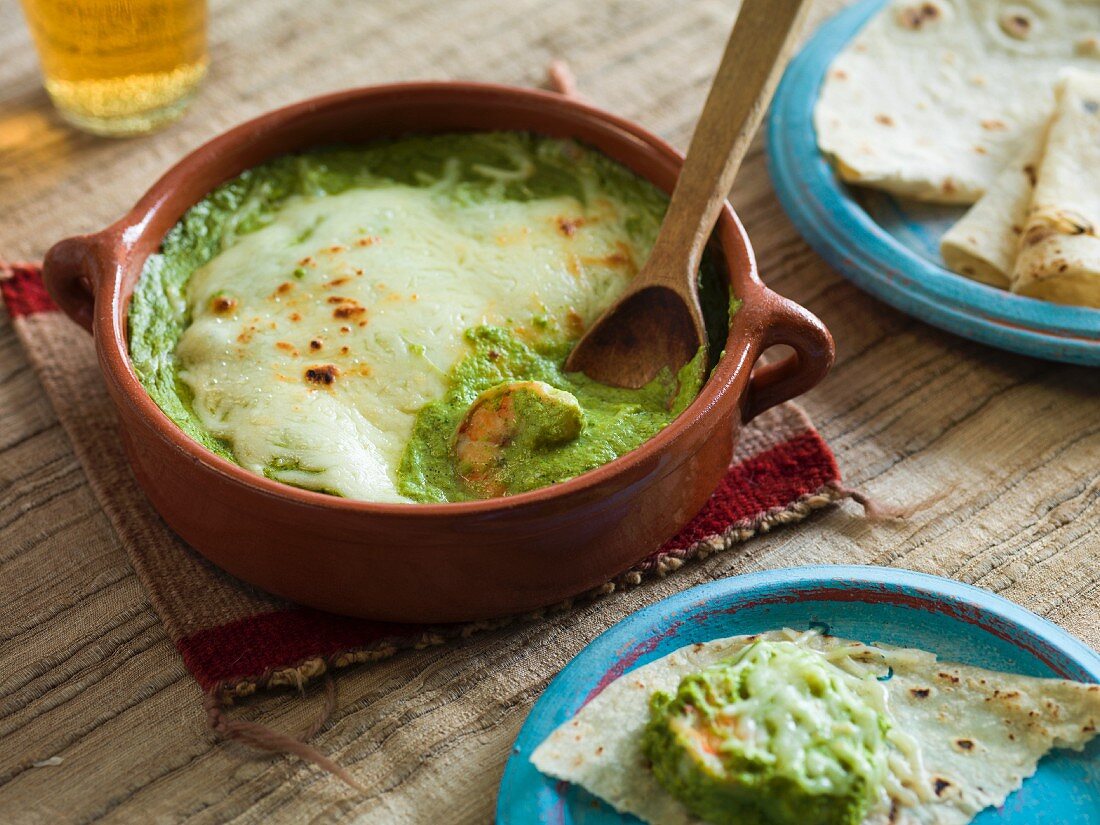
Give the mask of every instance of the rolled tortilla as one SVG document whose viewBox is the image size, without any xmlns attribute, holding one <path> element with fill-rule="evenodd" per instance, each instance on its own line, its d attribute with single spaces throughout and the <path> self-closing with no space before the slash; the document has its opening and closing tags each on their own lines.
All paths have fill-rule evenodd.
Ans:
<svg viewBox="0 0 1100 825">
<path fill-rule="evenodd" d="M 1068 69 L 1057 87 L 1056 107 L 1041 162 L 1012 277 L 1011 290 L 1016 293 L 1055 302 L 1100 308 L 1100 134 L 1100 74 Z"/>
<path fill-rule="evenodd" d="M 954 272 L 1001 289 L 1009 289 L 1018 249 L 1033 191 L 1045 136 L 1044 130 L 1029 136 L 1023 149 L 996 179 L 987 191 L 941 239 L 941 254 L 947 267 Z"/>
</svg>

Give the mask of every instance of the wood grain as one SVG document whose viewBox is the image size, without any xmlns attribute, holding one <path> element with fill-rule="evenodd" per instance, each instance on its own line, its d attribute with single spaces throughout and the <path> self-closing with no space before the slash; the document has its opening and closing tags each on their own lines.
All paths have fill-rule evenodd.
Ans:
<svg viewBox="0 0 1100 825">
<path fill-rule="evenodd" d="M 809 307 L 829 325 L 838 343 L 838 365 L 804 403 L 834 448 L 849 482 L 886 501 L 912 504 L 950 489 L 950 495 L 906 523 L 871 523 L 847 505 L 643 587 L 543 622 L 485 634 L 445 648 L 413 652 L 339 676 L 340 709 L 315 742 L 348 766 L 373 792 L 361 798 L 309 767 L 216 742 L 205 730 L 200 694 L 156 621 L 6 321 L 0 321 L 0 751 L 0 820 L 6 822 L 484 822 L 490 819 L 504 759 L 529 707 L 556 671 L 590 640 L 629 612 L 692 584 L 732 573 L 830 560 L 884 564 L 942 573 L 993 590 L 1061 624 L 1096 647 L 1100 642 L 1100 373 L 1008 355 L 941 333 L 868 298 L 828 269 L 796 235 L 775 201 L 758 144 L 750 153 L 732 194 L 770 286 Z M 50 111 L 16 4 L 0 5 L 0 250 L 8 258 L 34 258 L 63 235 L 97 229 L 122 213 L 172 160 L 231 124 L 286 101 L 346 86 L 400 79 L 453 76 L 536 85 L 552 56 L 569 60 L 584 94 L 597 104 L 646 124 L 683 147 L 690 133 L 734 14 L 726 0 L 695 0 L 676 9 L 658 0 L 452 1 L 213 2 L 211 75 L 188 118 L 159 135 L 116 143 L 71 132 Z M 255 698 L 234 712 L 289 731 L 303 728 L 321 706 L 321 695 L 281 693 Z M 53 755 L 64 759 L 57 767 L 29 767 Z M 818 19 L 839 2 L 816 6 Z"/>
</svg>

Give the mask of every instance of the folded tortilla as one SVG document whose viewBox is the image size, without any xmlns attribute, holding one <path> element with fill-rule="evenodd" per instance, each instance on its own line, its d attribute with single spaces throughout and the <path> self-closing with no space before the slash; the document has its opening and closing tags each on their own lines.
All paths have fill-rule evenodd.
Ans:
<svg viewBox="0 0 1100 825">
<path fill-rule="evenodd" d="M 999 805 L 1035 771 L 1039 759 L 1053 747 L 1081 750 L 1100 727 L 1100 685 L 1014 675 L 938 661 L 934 654 L 918 650 L 867 645 L 833 637 L 783 630 L 752 636 L 739 636 L 690 645 L 619 677 L 546 739 L 533 753 L 530 761 L 544 774 L 580 785 L 621 812 L 630 813 L 654 825 L 702 825 L 700 821 L 656 781 L 641 750 L 641 737 L 649 716 L 648 698 L 659 689 L 673 694 L 683 676 L 733 656 L 757 639 L 789 639 L 827 653 L 839 664 L 872 667 L 885 686 L 894 727 L 919 746 L 919 759 L 891 759 L 907 767 L 900 779 L 889 785 L 864 825 L 964 825 L 988 805 Z"/>
<path fill-rule="evenodd" d="M 1038 168 L 1037 177 L 1012 276 L 1011 290 L 1016 293 L 1055 302 L 1100 308 L 1100 137 L 1100 74 L 1069 70 L 1058 85 L 1056 109 L 1050 127 L 1046 148 Z"/>
<path fill-rule="evenodd" d="M 1018 249 L 1033 192 L 1045 137 L 1045 129 L 1031 135 L 1018 155 L 995 180 L 986 192 L 942 238 L 940 250 L 945 263 L 951 271 L 1005 290 L 1009 289 Z"/>
<path fill-rule="evenodd" d="M 1053 84 L 1066 65 L 1100 71 L 1100 0 L 1033 0 L 1011 4 L 993 0 L 894 0 L 878 13 L 835 59 L 826 76 L 814 114 L 819 147 L 831 159 L 844 181 L 877 187 L 898 195 L 945 203 L 973 203 L 993 185 L 996 178 L 1046 122 L 1054 106 Z"/>
</svg>

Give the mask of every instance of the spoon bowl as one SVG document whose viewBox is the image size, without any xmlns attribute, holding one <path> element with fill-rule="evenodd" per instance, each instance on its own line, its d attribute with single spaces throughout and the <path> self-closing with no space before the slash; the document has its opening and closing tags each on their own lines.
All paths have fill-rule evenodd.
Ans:
<svg viewBox="0 0 1100 825">
<path fill-rule="evenodd" d="M 566 370 L 583 372 L 589 377 L 602 383 L 638 389 L 653 380 L 664 368 L 674 375 L 706 345 L 706 333 L 697 295 L 682 296 L 679 292 L 664 285 L 654 284 L 629 292 L 608 310 L 584 338 L 586 345 L 575 347 L 566 363 Z"/>
</svg>

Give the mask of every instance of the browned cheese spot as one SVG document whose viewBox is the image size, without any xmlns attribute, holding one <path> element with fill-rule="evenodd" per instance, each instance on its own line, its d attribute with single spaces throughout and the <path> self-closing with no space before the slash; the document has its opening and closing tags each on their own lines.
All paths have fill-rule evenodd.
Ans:
<svg viewBox="0 0 1100 825">
<path fill-rule="evenodd" d="M 558 228 L 561 234 L 567 237 L 573 237 L 578 229 L 584 222 L 584 218 L 567 218 L 563 216 L 558 218 L 557 223 Z"/>
<path fill-rule="evenodd" d="M 289 319 L 294 322 L 297 322 L 301 320 L 301 316 L 298 312 L 290 313 Z"/>
<path fill-rule="evenodd" d="M 309 344 L 311 351 L 317 351 L 321 349 L 323 345 L 322 341 L 318 339 L 312 339 Z"/>
<path fill-rule="evenodd" d="M 333 317 L 339 319 L 349 319 L 358 317 L 366 312 L 366 308 L 353 304 L 344 304 L 335 308 L 333 312 Z"/>
<path fill-rule="evenodd" d="M 971 739 L 961 738 L 956 740 L 955 739 L 955 744 L 958 749 L 969 752 L 974 749 L 974 743 Z"/>
<path fill-rule="evenodd" d="M 293 345 L 288 342 L 280 341 L 275 344 L 276 348 L 289 354 L 293 357 L 298 357 L 299 353 L 297 349 Z"/>
<path fill-rule="evenodd" d="M 212 311 L 216 314 L 227 314 L 233 311 L 236 307 L 238 303 L 236 299 L 222 295 L 218 295 L 211 299 L 210 306 Z"/>
<path fill-rule="evenodd" d="M 933 788 L 936 796 L 942 796 L 946 789 L 950 787 L 951 783 L 947 780 L 940 777 L 934 777 L 933 782 Z"/>
<path fill-rule="evenodd" d="M 333 384 L 340 372 L 335 365 L 328 364 L 308 368 L 305 372 L 305 377 L 307 381 L 315 384 L 327 386 Z"/>
<path fill-rule="evenodd" d="M 1007 129 L 1007 125 L 1003 121 L 996 119 L 986 119 L 979 122 L 982 128 L 988 131 L 1003 131 Z"/>
<path fill-rule="evenodd" d="M 910 691 L 911 695 L 915 698 L 922 699 L 927 698 L 931 692 L 929 688 L 911 688 Z"/>
<path fill-rule="evenodd" d="M 895 125 L 895 122 L 893 118 L 886 114 L 877 114 L 874 119 L 878 123 L 885 126 L 891 127 Z"/>
</svg>

